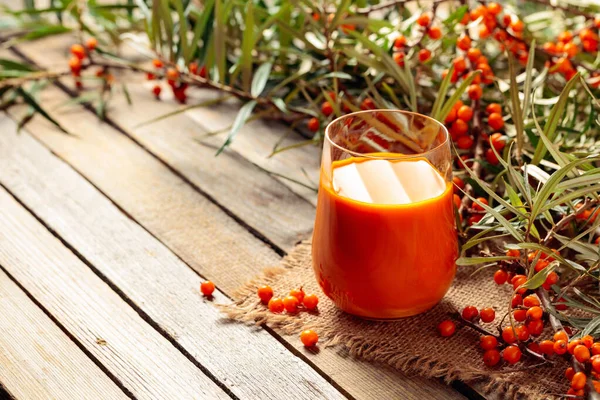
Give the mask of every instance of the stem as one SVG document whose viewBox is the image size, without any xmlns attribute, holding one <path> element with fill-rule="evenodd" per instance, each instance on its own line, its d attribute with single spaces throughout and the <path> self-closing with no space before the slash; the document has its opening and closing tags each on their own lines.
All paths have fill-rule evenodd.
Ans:
<svg viewBox="0 0 600 400">
<path fill-rule="evenodd" d="M 579 10 L 571 6 L 571 7 L 562 6 L 557 4 L 553 4 L 550 2 L 546 0 L 529 0 L 529 1 L 551 7 L 552 8 L 561 10 L 567 13 L 569 13 L 577 15 L 584 16 L 589 19 L 593 19 L 595 15 L 593 15 L 581 10 Z"/>
<path fill-rule="evenodd" d="M 573 220 L 580 214 L 592 207 L 596 205 L 600 202 L 600 199 L 590 200 L 586 199 L 583 205 L 572 213 L 563 217 L 553 228 L 549 230 L 542 243 L 545 244 L 551 240 L 553 234 L 557 233 Z"/>
<path fill-rule="evenodd" d="M 356 14 L 361 15 L 368 14 L 372 12 L 381 10 L 397 6 L 402 6 L 408 3 L 415 2 L 417 0 L 390 0 L 392 1 L 385 2 L 375 5 L 368 7 L 360 8 L 356 10 Z M 451 0 L 431 0 L 434 5 L 450 1 Z"/>
<path fill-rule="evenodd" d="M 472 170 L 477 177 L 480 179 L 482 171 L 482 165 L 479 161 L 484 157 L 484 140 L 482 135 L 480 105 L 480 100 L 473 100 L 473 108 L 474 114 L 472 132 L 477 139 L 474 155 Z M 468 196 L 464 196 L 462 200 L 459 212 L 460 214 L 464 209 L 469 207 L 470 200 Z M 465 191 L 470 195 L 473 195 L 474 189 L 468 182 L 465 187 Z"/>
<path fill-rule="evenodd" d="M 32 81 L 48 79 L 55 79 L 72 74 L 70 70 L 63 70 L 61 71 L 44 71 L 34 72 L 25 76 L 21 77 L 11 78 L 4 80 L 0 82 L 0 88 L 16 86 L 21 86 L 26 83 Z"/>
<path fill-rule="evenodd" d="M 500 337 L 480 326 L 470 321 L 463 318 L 458 312 L 455 312 L 450 314 L 450 316 L 458 321 L 474 330 L 475 330 L 484 335 L 485 335 L 493 336 L 500 340 Z"/>
</svg>

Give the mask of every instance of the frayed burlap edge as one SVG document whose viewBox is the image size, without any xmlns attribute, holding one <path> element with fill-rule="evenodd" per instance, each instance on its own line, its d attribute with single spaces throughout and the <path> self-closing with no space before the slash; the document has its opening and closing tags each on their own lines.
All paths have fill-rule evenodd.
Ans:
<svg viewBox="0 0 600 400">
<path fill-rule="evenodd" d="M 323 347 L 343 346 L 352 356 L 365 360 L 388 365 L 405 373 L 415 373 L 426 378 L 441 378 L 447 383 L 458 380 L 470 383 L 478 383 L 478 391 L 484 394 L 496 394 L 499 398 L 522 399 L 556 399 L 559 397 L 540 393 L 534 396 L 530 391 L 508 381 L 496 379 L 495 376 L 501 375 L 505 376 L 511 372 L 504 371 L 485 371 L 474 368 L 466 370 L 460 369 L 432 357 L 393 353 L 378 345 L 373 345 L 363 338 L 349 333 L 339 333 L 322 325 L 318 325 L 320 337 L 319 345 Z M 292 335 L 306 329 L 312 329 L 318 326 L 306 321 L 300 316 L 291 317 L 285 314 L 274 314 L 265 309 L 260 307 L 260 301 L 256 300 L 256 291 L 258 287 L 265 285 L 272 285 L 299 266 L 299 260 L 307 255 L 311 250 L 310 241 L 303 241 L 288 255 L 282 259 L 281 266 L 265 268 L 262 273 L 239 288 L 233 294 L 235 303 L 218 306 L 230 319 L 252 325 L 260 325 L 265 324 L 287 335 Z"/>
</svg>

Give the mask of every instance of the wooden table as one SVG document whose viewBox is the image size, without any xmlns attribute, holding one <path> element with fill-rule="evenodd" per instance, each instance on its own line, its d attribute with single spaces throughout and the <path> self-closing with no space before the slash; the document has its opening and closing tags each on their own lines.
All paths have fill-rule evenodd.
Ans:
<svg viewBox="0 0 600 400">
<path fill-rule="evenodd" d="M 213 303 L 228 303 L 232 292 L 266 266 L 276 264 L 296 242 L 310 234 L 314 216 L 315 192 L 266 171 L 272 171 L 304 182 L 317 178 L 320 149 L 308 145 L 266 158 L 285 132 L 289 134 L 283 142 L 288 145 L 304 140 L 281 127 L 255 122 L 243 128 L 229 150 L 215 158 L 224 135 L 209 136 L 205 134 L 230 125 L 239 104 L 194 109 L 143 127 L 142 122 L 182 107 L 169 99 L 154 101 L 147 83 L 139 76 L 125 78 L 134 103 L 130 106 L 120 94 L 111 101 L 107 122 L 100 122 L 93 111 L 77 103 L 65 104 L 75 95 L 69 78 L 42 91 L 42 105 L 73 135 L 66 135 L 38 115 L 19 133 L 16 121 L 27 109 L 12 108 L 9 114 L 0 114 L 0 346 L 0 384 L 15 399 L 118 399 L 127 397 L 145 399 L 190 399 L 194 398 L 287 399 L 460 399 L 464 395 L 438 381 L 406 376 L 391 368 L 354 359 L 342 350 L 327 348 L 315 354 L 304 349 L 296 336 L 288 337 L 265 327 L 250 327 L 224 320 Z M 65 68 L 70 41 L 63 36 L 20 45 L 2 57 L 29 58 L 42 68 Z M 199 295 L 199 282 L 206 277 L 219 287 L 212 302 Z M 191 103 L 217 96 L 213 91 L 197 91 Z"/>
</svg>

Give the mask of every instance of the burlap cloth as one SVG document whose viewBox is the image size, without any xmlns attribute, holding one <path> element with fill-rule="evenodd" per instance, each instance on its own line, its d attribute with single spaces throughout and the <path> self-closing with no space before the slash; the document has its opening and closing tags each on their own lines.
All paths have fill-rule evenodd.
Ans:
<svg viewBox="0 0 600 400">
<path fill-rule="evenodd" d="M 442 338 L 437 333 L 436 325 L 448 317 L 448 313 L 472 304 L 478 308 L 494 307 L 497 317 L 493 324 L 483 324 L 490 332 L 495 329 L 499 317 L 505 314 L 512 291 L 509 285 L 498 286 L 492 281 L 493 268 L 484 270 L 472 276 L 475 267 L 459 267 L 454 283 L 443 301 L 432 310 L 420 315 L 392 322 L 378 322 L 365 320 L 343 313 L 322 293 L 316 281 L 311 263 L 311 247 L 309 242 L 303 242 L 294 248 L 279 267 L 268 268 L 259 276 L 239 289 L 234 295 L 236 303 L 222 307 L 229 318 L 248 323 L 267 324 L 287 334 L 296 334 L 305 329 L 314 329 L 320 336 L 319 346 L 344 346 L 352 355 L 375 362 L 386 363 L 406 373 L 415 373 L 428 377 L 442 378 L 447 382 L 458 379 L 468 383 L 481 382 L 484 393 L 495 393 L 499 398 L 536 399 L 553 399 L 566 392 L 569 386 L 564 376 L 568 362 L 558 357 L 553 357 L 555 366 L 530 367 L 538 361 L 528 360 L 524 355 L 522 361 L 512 367 L 502 362 L 497 367 L 489 368 L 482 361 L 483 352 L 479 346 L 479 333 L 467 327 L 458 328 L 456 334 L 449 338 Z M 306 293 L 316 293 L 319 297 L 318 313 L 303 312 L 293 315 L 271 313 L 258 300 L 256 289 L 266 283 L 272 287 L 276 296 L 285 297 L 291 289 L 302 287 Z M 550 336 L 551 332 L 544 332 L 544 336 Z"/>
</svg>

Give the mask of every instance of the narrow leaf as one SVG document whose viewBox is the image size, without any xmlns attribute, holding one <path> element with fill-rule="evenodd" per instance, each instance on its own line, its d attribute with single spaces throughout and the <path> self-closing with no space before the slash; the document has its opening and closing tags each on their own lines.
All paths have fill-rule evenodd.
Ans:
<svg viewBox="0 0 600 400">
<path fill-rule="evenodd" d="M 233 123 L 232 128 L 228 135 L 226 140 L 216 153 L 217 157 L 227 146 L 229 146 L 239 130 L 245 123 L 251 114 L 257 103 L 255 100 L 252 100 L 247 103 L 241 108 L 236 117 Z"/>
<path fill-rule="evenodd" d="M 263 91 L 268 81 L 271 71 L 273 64 L 270 62 L 266 62 L 261 65 L 256 71 L 253 78 L 251 88 L 251 93 L 253 97 L 258 97 Z"/>
</svg>

